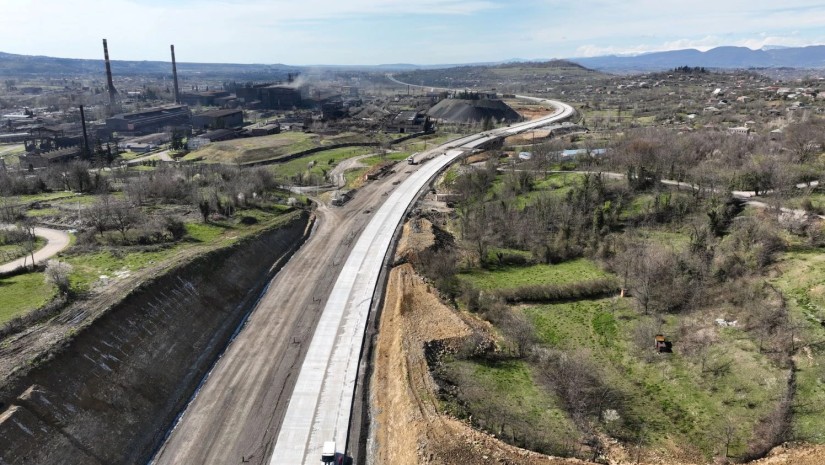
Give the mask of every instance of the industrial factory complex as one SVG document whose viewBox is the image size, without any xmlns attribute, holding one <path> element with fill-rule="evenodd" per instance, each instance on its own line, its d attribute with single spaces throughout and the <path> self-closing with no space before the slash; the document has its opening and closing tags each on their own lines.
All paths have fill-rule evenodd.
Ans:
<svg viewBox="0 0 825 465">
<path fill-rule="evenodd" d="M 21 144 L 26 150 L 14 161 L 4 160 L 3 169 L 32 170 L 75 159 L 85 159 L 96 165 L 120 164 L 125 161 L 117 156 L 125 152 L 145 154 L 174 147 L 176 157 L 214 142 L 240 138 L 265 136 L 289 131 L 310 132 L 333 137 L 354 132 L 373 135 L 365 143 L 379 146 L 381 140 L 432 132 L 440 123 L 472 125 L 491 120 L 510 123 L 518 121 L 518 116 L 493 94 L 482 99 L 467 100 L 459 95 L 433 89 L 402 93 L 389 98 L 380 92 L 364 92 L 375 76 L 365 72 L 301 70 L 289 67 L 249 73 L 193 71 L 193 64 L 187 63 L 179 70 L 174 44 L 170 46 L 171 62 L 154 62 L 154 71 L 146 75 L 135 71 L 135 64 L 110 60 L 109 42 L 103 38 L 103 66 L 71 81 L 52 79 L 32 81 L 18 88 L 7 82 L 7 87 L 17 93 L 19 102 L 44 102 L 39 106 L 18 105 L 0 115 L 0 144 Z"/>
<path fill-rule="evenodd" d="M 180 84 L 174 45 L 171 46 L 171 81 L 167 85 L 168 98 L 161 96 L 147 84 L 137 84 L 131 75 L 124 84 L 115 85 L 116 78 L 110 58 L 108 41 L 103 39 L 105 71 L 105 84 L 96 90 L 87 85 L 80 89 L 94 96 L 94 104 L 66 104 L 59 112 L 49 108 L 22 108 L 18 111 L 0 115 L 0 144 L 23 143 L 26 153 L 19 155 L 20 169 L 33 169 L 47 166 L 51 163 L 80 158 L 94 159 L 103 149 L 109 156 L 123 149 L 147 151 L 171 140 L 173 134 L 180 134 L 197 144 L 242 137 L 251 137 L 279 133 L 281 129 L 304 130 L 312 119 L 337 118 L 344 116 L 344 99 L 339 92 L 313 90 L 295 83 L 296 74 L 290 74 L 282 81 L 207 84 L 190 77 L 184 79 L 188 86 Z M 21 89 L 32 96 L 42 94 L 43 87 Z M 358 92 L 348 88 L 343 90 L 352 103 L 351 95 Z M 14 169 L 5 162 L 2 169 Z M 251 111 L 255 113 L 251 120 L 246 113 Z"/>
</svg>

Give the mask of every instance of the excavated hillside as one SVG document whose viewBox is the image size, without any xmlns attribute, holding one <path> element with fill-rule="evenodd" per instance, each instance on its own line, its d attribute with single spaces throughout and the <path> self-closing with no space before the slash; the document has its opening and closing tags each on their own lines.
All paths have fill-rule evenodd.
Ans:
<svg viewBox="0 0 825 465">
<path fill-rule="evenodd" d="M 207 253 L 141 285 L 58 348 L 54 349 L 50 357 L 13 379 L 4 379 L 0 386 L 0 464 L 111 464 L 146 463 L 219 355 L 252 307 L 266 284 L 308 236 L 312 223 L 308 212 L 299 212 L 286 224 L 230 246 Z"/>
<path fill-rule="evenodd" d="M 477 430 L 440 410 L 438 387 L 430 371 L 427 348 L 437 346 L 447 350 L 466 344 L 472 334 L 486 339 L 492 337 L 484 322 L 450 308 L 441 301 L 429 284 L 408 263 L 392 268 L 389 276 L 373 358 L 373 372 L 370 381 L 370 425 L 367 463 L 376 465 L 393 463 L 439 465 L 478 463 L 569 465 L 583 465 L 589 463 L 578 459 L 553 457 L 512 446 L 489 434 Z M 825 446 L 805 444 L 787 444 L 776 448 L 765 458 L 752 463 L 756 465 L 817 465 L 825 463 Z M 401 261 L 433 245 L 435 241 L 431 222 L 421 219 L 414 219 L 406 224 L 394 258 Z M 700 465 L 643 453 L 641 458 L 612 439 L 603 458 L 610 465 Z"/>
<path fill-rule="evenodd" d="M 522 463 L 527 464 L 568 465 L 585 464 L 580 460 L 553 458 L 509 445 L 439 411 L 437 386 L 430 372 L 425 347 L 432 344 L 444 347 L 459 346 L 473 333 L 491 337 L 485 323 L 458 313 L 443 304 L 427 282 L 407 263 L 391 269 L 374 354 L 374 369 L 370 382 L 370 429 L 368 445 L 368 464 L 404 463 L 408 464 Z M 433 245 L 435 241 L 432 224 L 426 219 L 414 219 L 405 224 L 396 252 L 396 260 L 403 260 Z"/>
<path fill-rule="evenodd" d="M 438 120 L 459 123 L 478 123 L 488 120 L 500 123 L 511 123 L 521 121 L 522 116 L 501 100 L 480 99 L 476 100 L 468 99 L 444 99 L 426 112 L 429 116 Z"/>
</svg>

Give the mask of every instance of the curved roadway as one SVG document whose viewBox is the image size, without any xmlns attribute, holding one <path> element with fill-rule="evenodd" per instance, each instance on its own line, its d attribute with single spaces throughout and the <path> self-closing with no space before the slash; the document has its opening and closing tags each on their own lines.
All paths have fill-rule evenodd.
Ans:
<svg viewBox="0 0 825 465">
<path fill-rule="evenodd" d="M 519 98 L 549 104 L 557 108 L 556 112 L 543 118 L 462 138 L 425 152 L 426 163 L 404 180 L 383 204 L 363 231 L 345 263 L 328 299 L 314 334 L 295 386 L 269 464 L 315 464 L 319 462 L 324 442 L 335 441 L 339 454 L 345 454 L 354 392 L 368 314 L 378 286 L 379 275 L 397 227 L 421 190 L 441 171 L 469 150 L 481 147 L 495 140 L 550 124 L 570 117 L 576 113 L 571 106 L 561 102 L 531 97 L 517 96 Z"/>
<path fill-rule="evenodd" d="M 68 233 L 64 231 L 40 227 L 34 227 L 34 234 L 47 240 L 47 244 L 42 248 L 38 250 L 34 253 L 34 263 L 40 263 L 52 257 L 67 247 L 70 243 L 70 237 Z M 12 261 L 0 266 L 0 273 L 9 272 L 32 263 L 31 256 L 28 255 Z"/>
</svg>

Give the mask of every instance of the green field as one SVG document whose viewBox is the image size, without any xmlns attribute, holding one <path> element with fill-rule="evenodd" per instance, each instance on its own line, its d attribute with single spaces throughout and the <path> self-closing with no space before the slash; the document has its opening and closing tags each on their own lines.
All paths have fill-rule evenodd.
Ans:
<svg viewBox="0 0 825 465">
<path fill-rule="evenodd" d="M 821 409 L 825 407 L 825 380 L 822 369 L 825 364 L 825 350 L 820 342 L 825 340 L 825 328 L 821 322 L 825 319 L 825 256 L 820 249 L 803 249 L 798 251 L 786 253 L 779 265 L 782 275 L 772 281 L 784 294 L 794 322 L 800 329 L 800 344 L 807 346 L 796 355 L 797 377 L 796 403 L 807 408 L 800 408 L 795 415 L 795 432 L 799 437 L 818 443 L 825 443 L 825 417 L 821 413 Z"/>
<path fill-rule="evenodd" d="M 696 453 L 708 458 L 718 452 L 718 436 L 724 429 L 729 418 L 735 423 L 737 439 L 730 452 L 732 456 L 743 454 L 759 419 L 767 415 L 784 392 L 787 372 L 774 366 L 766 355 L 759 353 L 758 347 L 739 330 L 718 331 L 719 341 L 708 348 L 702 363 L 699 358 L 687 353 L 688 347 L 679 343 L 678 328 L 666 323 L 661 330 L 674 341 L 674 354 L 658 355 L 653 352 L 652 339 L 647 347 L 640 347 L 634 339 L 637 328 L 647 320 L 634 311 L 626 299 L 601 299 L 528 307 L 523 311 L 533 325 L 540 344 L 569 351 L 586 350 L 606 372 L 607 380 L 626 394 L 627 403 L 622 414 L 629 429 L 644 427 L 650 443 L 663 445 L 674 436 L 696 447 Z"/>
<path fill-rule="evenodd" d="M 51 300 L 58 292 L 54 285 L 46 283 L 42 272 L 23 274 L 11 277 L 0 278 L 0 325 L 16 317 L 41 307 Z"/>
<path fill-rule="evenodd" d="M 520 267 L 503 267 L 489 270 L 481 269 L 474 269 L 458 274 L 459 278 L 482 290 L 510 289 L 527 286 L 552 284 L 561 285 L 607 278 L 612 276 L 598 267 L 595 262 L 583 258 L 552 265 L 542 264 Z"/>
<path fill-rule="evenodd" d="M 24 195 L 16 197 L 21 203 L 46 202 L 62 199 L 66 199 L 71 198 L 71 199 L 85 197 L 74 193 L 66 191 L 58 191 L 32 195 Z"/>
<path fill-rule="evenodd" d="M 70 277 L 73 290 L 80 292 L 90 289 L 105 276 L 110 279 L 129 274 L 151 266 L 171 266 L 175 264 L 172 258 L 195 247 L 206 247 L 210 248 L 230 245 L 243 237 L 288 221 L 294 216 L 288 212 L 292 210 L 285 207 L 265 211 L 249 209 L 236 211 L 235 219 L 227 221 L 204 223 L 197 222 L 185 224 L 187 235 L 183 240 L 177 243 L 151 247 L 123 247 L 107 251 L 99 251 L 91 253 L 65 253 L 61 260 L 73 265 L 73 271 Z M 233 222 L 244 216 L 250 216 L 258 219 L 258 223 L 251 226 L 244 226 Z"/>
<path fill-rule="evenodd" d="M 497 436 L 547 454 L 567 454 L 576 441 L 576 429 L 564 411 L 560 409 L 556 397 L 538 386 L 533 378 L 532 368 L 523 361 L 499 361 L 451 360 L 446 363 L 441 372 L 450 382 L 460 387 L 456 396 L 444 404 L 447 411 L 462 418 L 470 419 L 477 426 Z M 525 431 L 535 432 L 528 436 Z"/>
<path fill-rule="evenodd" d="M 596 301 L 582 301 L 545 305 L 526 308 L 524 312 L 535 328 L 536 334 L 540 341 L 548 346 L 572 349 L 579 347 L 595 347 L 604 346 L 608 347 L 616 343 L 617 331 L 617 322 L 614 314 L 617 307 L 624 306 L 625 302 L 618 302 L 612 299 L 605 299 Z"/>
<path fill-rule="evenodd" d="M 25 244 L 7 244 L 3 245 L 0 245 L 0 264 L 20 258 L 27 254 Z M 36 251 L 46 245 L 46 240 L 40 237 L 36 237 L 34 245 L 34 250 Z"/>
<path fill-rule="evenodd" d="M 227 141 L 212 143 L 198 150 L 193 151 L 184 157 L 184 160 L 202 159 L 208 162 L 237 163 L 269 159 L 313 148 L 321 145 L 322 141 L 321 137 L 316 134 L 299 132 L 286 132 L 281 134 L 259 137 L 238 139 Z"/>
<path fill-rule="evenodd" d="M 276 159 L 291 154 L 315 148 L 347 143 L 362 143 L 387 141 L 392 139 L 395 135 L 381 135 L 377 137 L 353 132 L 348 132 L 332 135 L 321 135 L 313 133 L 295 132 L 287 132 L 268 136 L 245 138 L 213 143 L 187 154 L 183 160 L 202 160 L 206 162 L 235 163 L 247 163 L 251 162 Z M 301 159 L 308 160 L 309 157 Z"/>
<path fill-rule="evenodd" d="M 11 167 L 15 166 L 19 164 L 19 155 L 25 154 L 25 149 L 24 145 L 20 144 L 0 144 L 0 159 L 3 159 L 7 167 Z"/>
<path fill-rule="evenodd" d="M 270 168 L 278 177 L 287 178 L 294 176 L 300 173 L 319 175 L 327 173 L 333 169 L 336 164 L 346 159 L 368 154 L 374 152 L 375 148 L 365 147 L 349 147 L 329 150 L 292 160 L 285 163 L 273 165 Z M 314 164 L 311 168 L 309 164 Z"/>
</svg>

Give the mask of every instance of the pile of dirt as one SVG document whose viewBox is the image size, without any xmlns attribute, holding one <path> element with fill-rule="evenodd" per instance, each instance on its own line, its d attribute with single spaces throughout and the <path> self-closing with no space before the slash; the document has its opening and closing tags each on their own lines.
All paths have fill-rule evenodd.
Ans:
<svg viewBox="0 0 825 465">
<path fill-rule="evenodd" d="M 396 262 L 408 260 L 412 254 L 426 249 L 434 245 L 436 240 L 432 224 L 429 220 L 422 218 L 416 218 L 404 224 L 402 236 L 397 245 L 395 259 Z"/>
<path fill-rule="evenodd" d="M 798 444 L 786 444 L 773 449 L 766 458 L 753 462 L 754 465 L 783 465 L 787 464 L 800 465 L 819 465 L 825 463 L 825 446 L 820 445 Z"/>
<path fill-rule="evenodd" d="M 456 347 L 474 333 L 484 333 L 485 323 L 459 313 L 444 305 L 424 278 L 417 274 L 410 264 L 403 264 L 390 271 L 373 362 L 374 369 L 370 384 L 370 413 L 371 421 L 368 448 L 368 464 L 402 463 L 407 464 L 453 464 L 486 463 L 568 465 L 589 463 L 582 460 L 547 456 L 513 446 L 438 411 L 438 388 L 427 363 L 425 347 L 437 345 Z M 761 465 L 797 464 L 810 465 L 825 463 L 825 446 L 789 445 L 776 448 L 768 457 L 754 463 Z M 627 449 L 616 441 L 608 441 L 607 461 L 614 465 L 697 465 L 676 458 L 677 452 L 669 458 L 652 456 L 643 451 L 639 462 L 635 452 Z M 412 220 L 422 222 L 416 227 L 407 222 L 399 247 L 399 256 L 416 252 L 430 246 L 433 235 L 427 220 Z"/>
<path fill-rule="evenodd" d="M 459 123 L 478 123 L 488 120 L 501 123 L 502 122 L 511 123 L 521 121 L 522 117 L 515 111 L 502 101 L 498 100 L 480 99 L 476 100 L 454 99 L 445 99 L 440 102 L 428 110 L 427 114 L 433 118 L 445 121 Z"/>
</svg>

